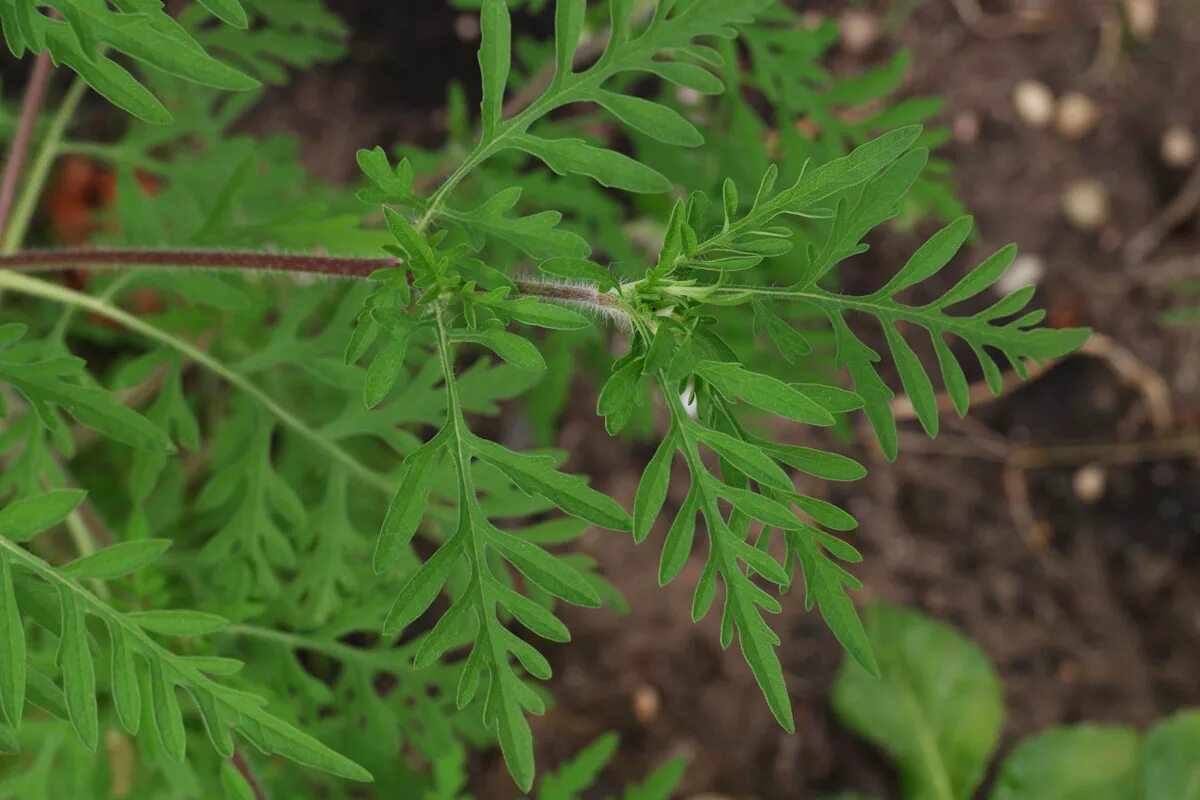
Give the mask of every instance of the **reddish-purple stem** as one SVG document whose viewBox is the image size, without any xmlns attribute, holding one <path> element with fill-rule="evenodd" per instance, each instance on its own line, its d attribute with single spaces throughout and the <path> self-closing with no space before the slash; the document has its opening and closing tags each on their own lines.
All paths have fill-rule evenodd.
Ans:
<svg viewBox="0 0 1200 800">
<path fill-rule="evenodd" d="M 48 83 L 52 66 L 49 50 L 44 50 L 37 57 L 26 88 L 16 131 L 0 183 L 0 238 L 5 233 L 14 204 L 26 157 Z"/>
<path fill-rule="evenodd" d="M 261 785 L 249 764 L 239 751 L 235 750 L 230 761 L 242 776 L 253 793 L 256 800 L 267 800 L 267 795 Z"/>
<path fill-rule="evenodd" d="M 114 269 L 126 267 L 151 266 L 227 270 L 264 270 L 351 277 L 365 277 L 377 270 L 400 265 L 396 258 L 356 258 L 350 257 L 211 250 L 77 249 L 23 251 L 0 257 L 0 268 L 21 272 L 31 272 L 80 267 Z"/>
</svg>

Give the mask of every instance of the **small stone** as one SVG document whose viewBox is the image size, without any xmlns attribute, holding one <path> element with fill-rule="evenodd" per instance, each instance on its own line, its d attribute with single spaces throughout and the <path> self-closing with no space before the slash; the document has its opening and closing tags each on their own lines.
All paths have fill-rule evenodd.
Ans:
<svg viewBox="0 0 1200 800">
<path fill-rule="evenodd" d="M 978 115 L 973 112 L 967 111 L 959 114 L 955 117 L 952 127 L 954 139 L 963 144 L 972 144 L 979 138 L 981 127 Z"/>
<path fill-rule="evenodd" d="M 1095 126 L 1100 116 L 1098 107 L 1090 98 L 1080 92 L 1069 92 L 1060 99 L 1057 110 L 1056 127 L 1060 135 L 1068 139 L 1077 140 L 1084 138 Z"/>
<path fill-rule="evenodd" d="M 690 87 L 679 86 L 676 90 L 676 99 L 682 104 L 691 107 L 699 105 L 703 98 L 700 92 Z"/>
<path fill-rule="evenodd" d="M 1055 114 L 1055 101 L 1053 93 L 1045 84 L 1034 80 L 1026 80 L 1020 82 L 1014 87 L 1013 98 L 1014 107 L 1023 122 L 1033 128 L 1044 128 L 1050 123 Z"/>
<path fill-rule="evenodd" d="M 874 15 L 860 9 L 848 9 L 839 16 L 839 34 L 842 46 L 849 54 L 860 55 L 870 50 L 880 38 L 881 27 L 878 18 Z"/>
<path fill-rule="evenodd" d="M 1108 220 L 1109 211 L 1108 192 L 1102 183 L 1093 179 L 1087 179 L 1074 182 L 1068 186 L 1063 195 L 1062 201 L 1063 209 L 1069 221 L 1080 230 L 1089 231 L 1099 230 Z"/>
<path fill-rule="evenodd" d="M 1123 0 L 1126 24 L 1131 35 L 1139 41 L 1147 41 L 1154 36 L 1157 25 L 1159 13 L 1158 0 Z"/>
<path fill-rule="evenodd" d="M 1038 254 L 1019 254 L 1010 267 L 996 282 L 995 287 L 1000 294 L 1006 295 L 1030 285 L 1036 286 L 1044 276 L 1046 269 L 1044 260 Z"/>
<path fill-rule="evenodd" d="M 648 685 L 642 685 L 637 688 L 633 696 L 633 713 L 638 722 L 644 725 L 649 723 L 656 719 L 661 708 L 661 695 L 655 687 Z"/>
<path fill-rule="evenodd" d="M 453 26 L 457 37 L 463 42 L 473 42 L 479 39 L 481 31 L 480 19 L 476 16 L 471 14 L 460 14 L 454 20 Z"/>
<path fill-rule="evenodd" d="M 1175 168 L 1188 168 L 1196 161 L 1198 148 L 1196 138 L 1190 129 L 1182 125 L 1176 124 L 1171 126 L 1164 132 L 1160 146 L 1160 154 L 1163 161 L 1169 166 Z"/>
<path fill-rule="evenodd" d="M 1087 465 L 1077 470 L 1074 475 L 1072 481 L 1073 490 L 1078 498 L 1083 502 L 1090 505 L 1096 503 L 1104 496 L 1107 485 L 1107 473 L 1103 468 L 1097 465 Z"/>
</svg>

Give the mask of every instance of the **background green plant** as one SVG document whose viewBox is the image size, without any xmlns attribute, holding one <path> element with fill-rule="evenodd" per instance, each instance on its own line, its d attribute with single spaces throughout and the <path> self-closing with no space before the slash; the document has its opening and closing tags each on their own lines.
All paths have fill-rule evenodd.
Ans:
<svg viewBox="0 0 1200 800">
<path fill-rule="evenodd" d="M 845 648 L 870 672 L 876 661 L 848 593 L 860 585 L 843 565 L 862 558 L 843 536 L 856 522 L 792 476 L 854 481 L 864 469 L 844 455 L 774 442 L 764 431 L 764 415 L 828 428 L 863 408 L 889 458 L 897 449 L 880 355 L 863 340 L 860 316 L 881 324 L 892 367 L 930 434 L 939 427 L 932 380 L 906 335 L 922 328 L 957 412 L 966 413 L 965 352 L 998 392 L 1001 359 L 1017 371 L 1076 348 L 1087 332 L 1040 329 L 1026 289 L 975 312 L 957 308 L 990 287 L 1014 258 L 1010 247 L 983 262 L 934 302 L 911 306 L 901 293 L 943 270 L 971 232 L 928 162 L 939 135 L 908 124 L 936 111 L 934 103 L 908 101 L 862 123 L 843 123 L 834 111 L 891 90 L 904 61 L 853 82 L 835 82 L 816 66 L 831 37 L 764 0 L 558 1 L 554 44 L 512 43 L 509 7 L 500 0 L 481 4 L 483 101 L 477 120 L 453 91 L 450 140 L 441 152 L 361 150 L 366 186 L 353 193 L 307 177 L 289 137 L 257 140 L 230 132 L 265 83 L 341 53 L 344 30 L 318 3 L 207 1 L 169 18 L 155 2 L 51 4 L 61 22 L 24 1 L 0 4 L 5 38 L 16 55 L 43 49 L 79 76 L 36 132 L 36 151 L 0 243 L 3 508 L 0 512 L 3 746 L 14 752 L 0 786 L 22 797 L 61 796 L 66 773 L 85 797 L 125 780 L 149 796 L 253 796 L 257 783 L 279 796 L 353 796 L 355 781 L 373 779 L 380 797 L 455 797 L 463 791 L 465 750 L 497 741 L 521 790 L 535 785 L 529 714 L 545 710 L 550 664 L 525 634 L 560 642 L 570 638 L 558 605 L 623 607 L 591 560 L 562 548 L 592 524 L 645 539 L 662 511 L 676 453 L 692 487 L 661 546 L 660 582 L 674 580 L 700 537 L 707 564 L 695 589 L 694 620 L 719 607 L 722 645 L 737 641 L 776 718 L 791 730 L 791 709 L 767 616 L 797 578 Z M 560 468 L 567 453 L 505 446 L 494 421 L 501 401 L 524 397 L 544 444 L 580 352 L 605 379 L 596 407 L 609 432 L 659 437 L 631 512 Z M 119 183 L 115 217 L 100 252 L 20 251 L 52 163 L 61 153 L 80 153 L 114 165 Z M 866 251 L 869 230 L 901 215 L 934 211 L 951 221 L 877 291 L 855 296 L 838 289 L 835 266 Z M 71 140 L 73 116 L 89 85 L 133 116 L 114 142 Z M 81 292 L 29 272 L 78 264 L 100 269 Z M 148 288 L 164 300 L 161 312 L 134 314 L 127 301 Z M 637 795 L 662 797 L 679 774 L 674 765 Z M 801 113 L 824 120 L 814 142 L 790 124 Z M 269 269 L 364 279 L 302 282 Z M 592 774 L 611 743 L 579 756 Z M 654 430 L 653 407 L 670 418 L 665 432 Z M 552 786 L 584 788 L 561 773 Z M 597 120 L 619 133 L 597 137 Z"/>
<path fill-rule="evenodd" d="M 879 663 L 879 678 L 868 674 L 850 659 L 845 662 L 833 688 L 833 708 L 844 724 L 882 748 L 897 765 L 904 799 L 966 800 L 973 797 L 998 748 L 1003 712 L 1002 686 L 984 651 L 949 626 L 910 610 L 875 603 L 866 609 L 866 630 Z M 1200 789 L 1200 710 L 1183 710 L 1157 724 L 1144 734 L 1133 728 L 1110 724 L 1084 723 L 1050 728 L 1017 744 L 1000 764 L 989 797 L 998 800 L 1066 800 L 1074 798 L 1098 798 L 1104 800 L 1163 800 L 1195 797 Z"/>
</svg>

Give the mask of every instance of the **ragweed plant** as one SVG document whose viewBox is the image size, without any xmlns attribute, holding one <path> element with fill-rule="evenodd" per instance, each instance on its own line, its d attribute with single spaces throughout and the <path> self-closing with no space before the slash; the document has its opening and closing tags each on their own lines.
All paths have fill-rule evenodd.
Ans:
<svg viewBox="0 0 1200 800">
<path fill-rule="evenodd" d="M 1018 372 L 1079 346 L 1087 332 L 1043 329 L 1025 288 L 978 310 L 959 310 L 994 285 L 1014 257 L 1010 247 L 985 260 L 935 300 L 914 306 L 902 294 L 945 269 L 972 229 L 969 218 L 954 219 L 875 292 L 853 295 L 837 288 L 836 266 L 868 250 L 863 237 L 903 208 L 926 168 L 928 136 L 911 124 L 870 139 L 865 128 L 840 129 L 832 150 L 789 138 L 788 157 L 707 193 L 655 156 L 702 146 L 706 101 L 682 105 L 656 94 L 660 85 L 715 99 L 740 72 L 739 34 L 748 34 L 759 82 L 787 70 L 768 32 L 789 22 L 769 0 L 558 0 L 553 47 L 515 62 L 507 3 L 485 0 L 480 9 L 482 102 L 477 116 L 453 93 L 446 151 L 393 158 L 380 146 L 357 155 L 367 185 L 351 194 L 306 177 L 290 138 L 257 141 L 233 131 L 261 84 L 340 53 L 344 30 L 316 1 L 204 0 L 171 17 L 153 0 L 32 2 L 0 1 L 0 23 L 13 54 L 39 54 L 21 110 L 4 109 L 14 144 L 0 194 L 0 420 L 0 638 L 0 745 L 16 754 L 3 765 L 0 793 L 32 798 L 135 790 L 177 796 L 361 796 L 354 783 L 375 779 L 380 797 L 459 797 L 465 749 L 497 741 L 517 785 L 528 792 L 536 779 L 528 715 L 545 710 L 551 665 L 533 641 L 568 641 L 559 605 L 623 605 L 589 558 L 561 549 L 589 526 L 630 533 L 640 545 L 663 514 L 674 463 L 682 464 L 690 487 L 661 544 L 659 581 L 674 581 L 695 549 L 704 561 L 691 617 L 720 613 L 722 646 L 737 641 L 777 720 L 794 727 L 770 616 L 795 580 L 858 664 L 876 667 L 851 599 L 854 518 L 794 479 L 855 481 L 865 470 L 847 456 L 774 441 L 763 418 L 827 427 L 863 410 L 888 458 L 898 451 L 886 374 L 894 370 L 927 432 L 937 434 L 938 412 L 931 376 L 909 340 L 926 338 L 956 411 L 967 413 L 966 353 L 997 392 L 1002 361 Z M 611 337 L 623 354 L 607 358 L 596 409 L 610 435 L 666 420 L 630 509 L 561 468 L 566 453 L 515 446 L 491 423 L 500 402 L 535 395 L 549 359 L 559 377 L 590 332 Z M 117 197 L 90 250 L 22 250 L 56 156 L 83 155 L 112 168 Z M 71 140 L 73 115 L 89 86 L 132 115 L 125 132 L 109 142 Z M 78 75 L 45 121 L 38 114 L 52 59 Z M 723 139 L 762 147 L 737 100 L 732 102 Z M 811 105 L 789 81 L 778 84 L 780 116 Z M 678 776 L 671 774 L 627 796 L 664 797 Z M 862 322 L 880 325 L 889 360 L 867 343 Z M 34 272 L 79 269 L 74 286 Z"/>
</svg>

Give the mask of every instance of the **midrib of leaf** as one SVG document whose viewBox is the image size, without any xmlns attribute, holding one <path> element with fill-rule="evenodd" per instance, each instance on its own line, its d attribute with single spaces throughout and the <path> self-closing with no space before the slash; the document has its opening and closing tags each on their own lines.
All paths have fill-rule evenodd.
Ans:
<svg viewBox="0 0 1200 800">
<path fill-rule="evenodd" d="M 35 278 L 0 269 L 0 291 L 6 289 L 84 309 L 124 325 L 132 331 L 173 349 L 204 367 L 257 402 L 282 423 L 345 466 L 366 484 L 389 495 L 394 489 L 389 480 L 369 468 L 277 402 L 251 381 L 212 356 L 189 343 L 113 305 L 107 301 Z"/>
<path fill-rule="evenodd" d="M 1000 347 L 1019 344 L 1017 338 L 1028 332 L 988 323 L 969 324 L 972 318 L 940 314 L 924 313 L 920 307 L 901 305 L 882 305 L 855 297 L 822 290 L 814 291 L 796 291 L 758 287 L 725 286 L 717 291 L 724 293 L 748 293 L 806 302 L 824 309 L 834 306 L 864 313 L 886 322 L 900 320 L 912 323 L 928 330 L 949 332 L 961 338 L 982 344 Z"/>
<path fill-rule="evenodd" d="M 910 711 L 914 721 L 913 728 L 918 744 L 918 748 L 926 765 L 927 771 L 932 780 L 937 800 L 955 800 L 950 782 L 950 778 L 927 719 L 923 715 L 919 704 L 906 687 L 901 692 L 901 697 Z"/>
<path fill-rule="evenodd" d="M 658 382 L 675 426 L 679 430 L 682 451 L 705 511 L 704 517 L 710 521 L 707 526 L 710 545 L 716 555 L 718 570 L 724 578 L 727 595 L 726 602 L 733 604 L 735 625 L 746 649 L 762 654 L 765 650 L 768 658 L 773 659 L 771 643 L 758 639 L 754 623 L 760 613 L 753 600 L 745 597 L 740 582 L 740 577 L 745 577 L 735 557 L 730 554 L 723 539 L 724 533 L 720 525 L 711 521 L 722 519 L 717 498 L 711 491 L 709 484 L 710 474 L 700 458 L 696 441 L 691 435 L 692 421 L 683 407 L 678 393 L 671 390 L 670 381 L 662 374 L 658 374 Z M 790 706 L 776 710 L 771 698 L 767 695 L 768 703 L 779 720 L 790 732 L 794 727 L 790 722 Z M 751 664 L 751 670 L 758 674 L 758 666 Z M 752 614 L 756 619 L 749 619 Z"/>
<path fill-rule="evenodd" d="M 236 623 L 227 626 L 216 633 L 279 643 L 291 649 L 303 649 L 321 653 L 344 663 L 355 663 L 374 670 L 395 671 L 396 659 L 387 651 L 379 651 L 352 647 L 336 640 L 326 639 L 247 624 Z"/>
<path fill-rule="evenodd" d="M 478 595 L 479 646 L 487 647 L 485 651 L 490 657 L 491 691 L 497 692 L 502 704 L 509 703 L 504 697 L 504 683 L 501 672 L 506 668 L 507 654 L 497 647 L 497 641 L 491 630 L 493 623 L 492 607 L 485 578 L 486 559 L 479 529 L 474 523 L 476 495 L 465 444 L 464 419 L 456 381 L 451 347 L 441 305 L 435 305 L 439 360 L 446 389 L 448 421 L 453 439 L 451 453 L 458 479 L 461 496 L 459 525 L 467 525 L 472 575 Z"/>
</svg>

